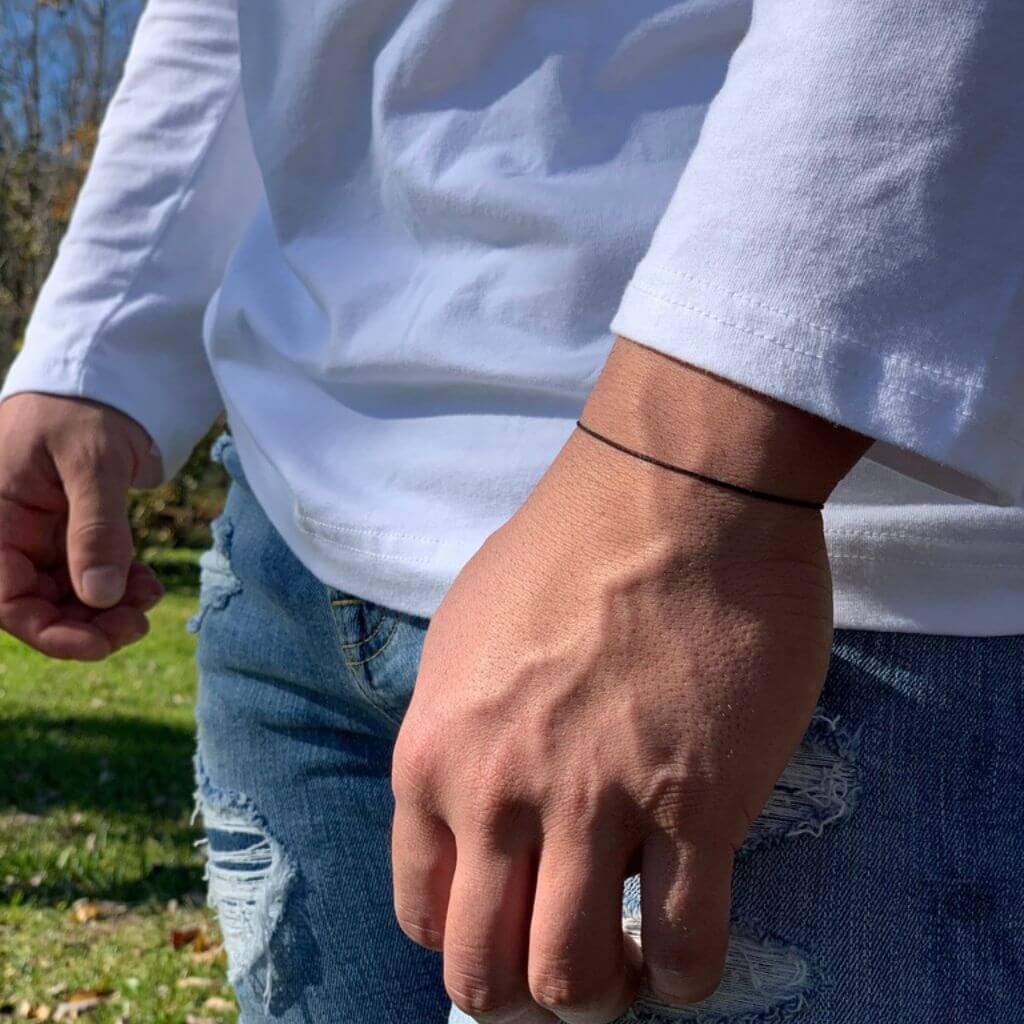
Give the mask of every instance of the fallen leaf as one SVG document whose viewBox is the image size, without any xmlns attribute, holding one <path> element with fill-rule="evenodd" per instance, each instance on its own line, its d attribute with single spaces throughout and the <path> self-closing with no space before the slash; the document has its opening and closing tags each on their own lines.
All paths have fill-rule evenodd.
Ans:
<svg viewBox="0 0 1024 1024">
<path fill-rule="evenodd" d="M 197 976 L 186 976 L 178 979 L 176 983 L 178 988 L 206 988 L 210 987 L 214 984 L 214 980 L 210 978 Z"/>
<path fill-rule="evenodd" d="M 217 944 L 192 954 L 192 960 L 197 963 L 201 963 L 206 964 L 226 960 L 224 949 L 222 944 Z"/>
<path fill-rule="evenodd" d="M 79 900 L 72 905 L 71 914 L 72 919 L 80 923 L 86 923 L 98 917 L 99 915 L 99 908 L 97 903 L 84 900 Z"/>
<path fill-rule="evenodd" d="M 52 1017 L 53 1021 L 76 1020 L 80 1014 L 90 1011 L 102 1005 L 112 995 L 110 990 L 99 990 L 83 989 L 70 993 L 65 1000 L 59 1003 Z"/>
<path fill-rule="evenodd" d="M 180 929 L 175 929 L 171 931 L 170 936 L 172 946 L 176 951 L 194 942 L 201 930 L 197 927 L 188 927 Z"/>
<path fill-rule="evenodd" d="M 33 1010 L 29 1018 L 33 1020 L 45 1021 L 50 1020 L 52 1014 L 52 1010 L 50 1006 L 46 1004 L 38 1004 Z"/>
<path fill-rule="evenodd" d="M 86 923 L 100 919 L 121 916 L 128 912 L 127 904 L 111 901 L 94 901 L 83 898 L 75 901 L 72 905 L 71 912 L 72 919 L 79 923 Z"/>
<path fill-rule="evenodd" d="M 32 1008 L 32 1004 L 26 999 L 22 999 L 17 1005 L 15 1011 L 15 1016 L 21 1019 L 29 1019 Z"/>
<path fill-rule="evenodd" d="M 185 1024 L 218 1024 L 215 1018 L 198 1016 L 193 1014 L 186 1014 L 185 1020 Z"/>
<path fill-rule="evenodd" d="M 236 1004 L 232 1001 L 218 996 L 212 996 L 203 1002 L 203 1008 L 218 1013 L 233 1013 L 237 1012 Z"/>
</svg>

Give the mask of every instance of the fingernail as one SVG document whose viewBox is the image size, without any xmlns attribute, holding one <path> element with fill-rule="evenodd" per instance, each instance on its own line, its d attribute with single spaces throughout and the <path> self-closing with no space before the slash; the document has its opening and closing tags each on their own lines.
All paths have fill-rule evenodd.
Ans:
<svg viewBox="0 0 1024 1024">
<path fill-rule="evenodd" d="M 124 594 L 124 574 L 114 566 L 96 566 L 85 570 L 82 575 L 81 583 L 83 600 L 91 606 L 104 608 L 114 606 Z"/>
</svg>

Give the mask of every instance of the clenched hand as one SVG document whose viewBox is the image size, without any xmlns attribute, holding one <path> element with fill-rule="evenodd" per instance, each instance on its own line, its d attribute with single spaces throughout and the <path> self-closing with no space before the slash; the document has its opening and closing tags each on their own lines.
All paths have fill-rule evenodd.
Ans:
<svg viewBox="0 0 1024 1024">
<path fill-rule="evenodd" d="M 482 1022 L 611 1022 L 631 1003 L 641 976 L 621 927 L 622 879 L 639 868 L 643 895 L 643 969 L 654 992 L 670 1004 L 698 1001 L 717 987 L 726 950 L 733 855 L 804 733 L 825 676 L 831 641 L 831 589 L 820 514 L 724 492 L 632 459 L 577 431 L 523 508 L 485 544 L 452 586 L 429 629 L 415 693 L 395 750 L 393 780 L 397 803 L 393 840 L 395 903 L 400 925 L 415 942 L 444 951 L 446 985 L 455 1004 Z M 635 448 L 764 490 L 820 501 L 863 452 L 866 442 L 849 432 L 696 372 L 627 342 L 619 342 L 584 415 L 589 424 Z"/>
<path fill-rule="evenodd" d="M 152 484 L 160 475 L 147 433 L 132 419 L 108 407 L 90 401 L 21 393 L 0 404 L 0 628 L 40 651 L 55 658 L 97 660 L 144 636 L 148 627 L 145 613 L 161 599 L 162 587 L 150 569 L 135 561 L 126 507 L 127 491 L 134 484 Z"/>
</svg>

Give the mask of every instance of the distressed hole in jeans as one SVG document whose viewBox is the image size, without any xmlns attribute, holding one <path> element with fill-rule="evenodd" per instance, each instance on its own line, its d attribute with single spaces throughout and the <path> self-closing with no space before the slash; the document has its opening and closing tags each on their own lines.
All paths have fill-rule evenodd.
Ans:
<svg viewBox="0 0 1024 1024">
<path fill-rule="evenodd" d="M 199 609 L 187 625 L 188 632 L 198 632 L 206 615 L 213 609 L 223 609 L 234 595 L 241 591 L 241 583 L 231 566 L 231 548 L 233 537 L 233 523 L 223 515 L 212 523 L 213 546 L 200 557 L 200 586 Z"/>
<path fill-rule="evenodd" d="M 859 791 L 859 774 L 856 762 L 860 739 L 860 730 L 851 732 L 840 726 L 838 717 L 829 717 L 819 708 L 815 712 L 803 741 L 779 779 L 760 814 L 753 824 L 738 854 L 742 857 L 765 845 L 806 836 L 820 838 L 826 829 L 840 822 L 853 810 Z"/>
<path fill-rule="evenodd" d="M 683 1007 L 666 1005 L 642 994 L 635 1005 L 621 1020 L 621 1024 L 664 1024 L 679 1022 L 698 1024 L 776 1024 L 787 1020 L 804 1010 L 821 977 L 807 954 L 783 940 L 743 925 L 733 924 L 721 986 L 709 999 Z M 840 727 L 839 719 L 828 717 L 820 708 L 816 710 L 804 738 L 751 829 L 738 855 L 745 858 L 766 845 L 807 836 L 820 838 L 827 829 L 847 817 L 854 805 L 858 790 L 858 772 L 856 764 L 860 735 Z M 641 927 L 641 892 L 639 875 L 625 881 L 623 900 L 623 927 L 639 944 Z"/>
<path fill-rule="evenodd" d="M 206 879 L 208 883 L 208 902 L 217 912 L 228 960 L 228 978 L 235 987 L 246 977 L 261 991 L 264 1005 L 269 1010 L 277 976 L 277 965 L 271 949 L 284 916 L 285 906 L 297 877 L 295 866 L 281 845 L 271 834 L 250 800 L 243 795 L 222 790 L 213 786 L 197 764 L 198 787 L 196 813 L 202 815 L 206 838 L 198 843 L 206 847 Z"/>
<path fill-rule="evenodd" d="M 643 992 L 618 1024 L 781 1024 L 806 1009 L 810 998 L 822 982 L 819 971 L 803 951 L 773 936 L 744 926 L 733 925 L 721 984 L 713 995 L 702 1001 L 684 1006 L 670 1006 Z M 638 943 L 640 938 L 640 918 L 638 914 L 624 918 L 624 928 Z M 634 904 L 639 906 L 639 888 L 635 885 Z M 627 907 L 631 897 L 627 892 Z"/>
</svg>

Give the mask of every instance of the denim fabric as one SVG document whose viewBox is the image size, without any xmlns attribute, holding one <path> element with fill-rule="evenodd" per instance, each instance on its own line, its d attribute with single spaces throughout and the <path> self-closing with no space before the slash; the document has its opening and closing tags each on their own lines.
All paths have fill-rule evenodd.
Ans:
<svg viewBox="0 0 1024 1024">
<path fill-rule="evenodd" d="M 733 934 L 724 983 L 713 997 L 694 1007 L 661 1006 L 641 998 L 621 1024 L 777 1024 L 1017 1024 L 1024 987 L 1024 638 L 979 639 L 840 631 L 818 715 L 740 853 L 736 870 Z M 389 611 L 323 585 L 302 567 L 277 535 L 245 484 L 229 442 L 218 453 L 235 478 L 213 553 L 206 560 L 203 606 L 194 623 L 200 634 L 197 775 L 208 846 L 209 895 L 221 918 L 243 1023 L 434 1024 L 468 1021 L 445 1000 L 439 956 L 417 948 L 399 932 L 392 915 L 389 859 L 390 757 L 397 728 L 411 692 L 427 621 Z M 624 892 L 624 926 L 639 928 L 639 885 L 630 879 Z"/>
</svg>

